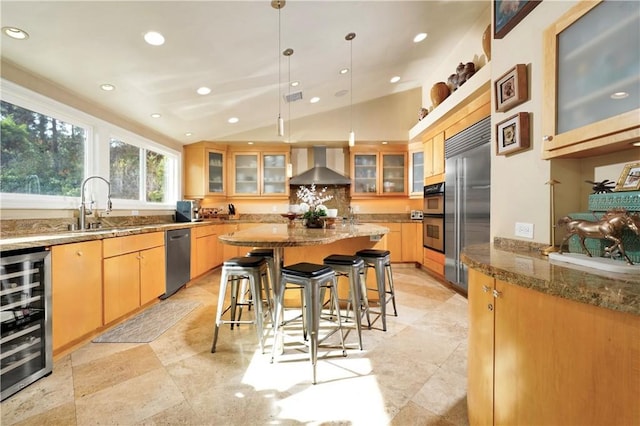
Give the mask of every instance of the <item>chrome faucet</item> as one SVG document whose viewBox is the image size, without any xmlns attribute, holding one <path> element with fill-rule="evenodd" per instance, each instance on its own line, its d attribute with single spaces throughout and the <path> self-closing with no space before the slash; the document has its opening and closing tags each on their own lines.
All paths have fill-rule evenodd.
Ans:
<svg viewBox="0 0 640 426">
<path fill-rule="evenodd" d="M 108 192 L 107 207 L 105 211 L 111 211 L 112 209 L 111 193 L 110 188 L 110 182 L 102 177 L 100 176 L 90 176 L 83 181 L 81 187 L 81 204 L 79 208 L 79 226 L 80 230 L 84 230 L 86 227 L 86 215 L 91 214 L 91 210 L 87 211 L 85 203 L 85 187 L 87 182 L 92 179 L 99 179 L 104 181 L 108 186 Z"/>
</svg>

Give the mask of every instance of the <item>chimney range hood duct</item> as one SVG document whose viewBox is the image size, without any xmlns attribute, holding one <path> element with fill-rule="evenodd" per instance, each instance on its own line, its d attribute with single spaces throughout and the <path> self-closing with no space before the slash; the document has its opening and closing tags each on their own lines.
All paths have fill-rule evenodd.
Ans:
<svg viewBox="0 0 640 426">
<path fill-rule="evenodd" d="M 314 167 L 297 176 L 293 177 L 289 180 L 290 185 L 310 185 L 314 183 L 317 185 L 349 185 L 351 180 L 341 174 L 326 167 L 326 147 L 322 146 L 313 146 L 314 160 Z"/>
</svg>

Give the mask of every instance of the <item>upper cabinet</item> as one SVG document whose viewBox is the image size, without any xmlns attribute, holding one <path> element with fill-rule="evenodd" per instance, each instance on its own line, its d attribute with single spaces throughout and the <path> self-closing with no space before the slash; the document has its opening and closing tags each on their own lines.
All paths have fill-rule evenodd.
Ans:
<svg viewBox="0 0 640 426">
<path fill-rule="evenodd" d="M 352 176 L 351 193 L 352 197 L 391 196 L 408 195 L 407 164 L 407 158 L 406 146 L 392 146 L 387 149 L 383 149 L 379 147 L 359 145 L 353 148 L 350 152 Z"/>
<path fill-rule="evenodd" d="M 226 147 L 206 142 L 199 142 L 184 147 L 184 169 L 185 183 L 184 194 L 185 198 L 226 197 L 226 180 L 225 165 Z"/>
<path fill-rule="evenodd" d="M 544 144 L 543 158 L 547 159 L 560 157 L 575 158 L 598 155 L 631 148 L 630 143 L 640 140 L 640 38 L 633 36 L 640 33 L 640 2 L 580 2 L 546 30 L 544 34 L 545 49 L 543 126 Z"/>
<path fill-rule="evenodd" d="M 269 150 L 262 152 L 258 151 L 248 152 L 235 152 L 231 153 L 232 158 L 231 179 L 231 191 L 233 196 L 261 196 L 288 197 L 289 193 L 289 186 L 287 174 L 287 165 L 289 162 L 289 151 L 284 151 Z"/>
<path fill-rule="evenodd" d="M 425 164 L 424 168 L 425 184 L 432 184 L 442 182 L 444 181 L 445 163 L 444 153 L 445 143 L 444 132 L 440 132 L 432 138 L 425 141 L 423 145 Z"/>
<path fill-rule="evenodd" d="M 424 162 L 425 158 L 422 143 L 413 143 L 409 145 L 409 196 L 415 196 L 422 197 L 423 193 L 425 166 Z"/>
</svg>

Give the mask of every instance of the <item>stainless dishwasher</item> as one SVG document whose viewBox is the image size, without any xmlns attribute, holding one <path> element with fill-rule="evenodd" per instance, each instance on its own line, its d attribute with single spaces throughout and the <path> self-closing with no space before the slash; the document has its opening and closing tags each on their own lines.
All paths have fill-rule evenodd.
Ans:
<svg viewBox="0 0 640 426">
<path fill-rule="evenodd" d="M 176 230 L 166 230 L 166 292 L 160 299 L 166 299 L 176 292 L 190 280 L 190 263 L 191 241 L 191 229 L 180 229 Z"/>
</svg>

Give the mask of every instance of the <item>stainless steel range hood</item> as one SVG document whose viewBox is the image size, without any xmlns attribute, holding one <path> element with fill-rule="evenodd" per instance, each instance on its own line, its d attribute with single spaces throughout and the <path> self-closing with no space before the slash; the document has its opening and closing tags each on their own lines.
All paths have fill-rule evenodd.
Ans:
<svg viewBox="0 0 640 426">
<path fill-rule="evenodd" d="M 326 146 L 313 146 L 314 167 L 304 172 L 297 176 L 293 177 L 289 180 L 290 185 L 309 185 L 314 183 L 317 185 L 348 185 L 352 182 L 349 178 L 337 172 L 326 167 Z"/>
</svg>

